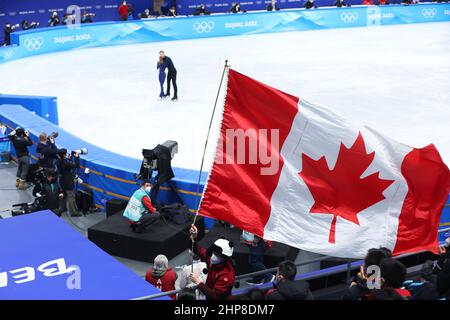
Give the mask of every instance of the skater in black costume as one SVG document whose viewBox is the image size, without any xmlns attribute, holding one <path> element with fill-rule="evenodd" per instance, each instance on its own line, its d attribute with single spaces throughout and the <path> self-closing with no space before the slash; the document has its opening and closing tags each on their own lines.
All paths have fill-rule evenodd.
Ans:
<svg viewBox="0 0 450 320">
<path fill-rule="evenodd" d="M 177 85 L 176 81 L 177 75 L 177 71 L 175 67 L 171 58 L 165 55 L 164 51 L 160 51 L 159 53 L 160 57 L 162 60 L 166 65 L 168 70 L 167 79 L 167 90 L 165 95 L 166 97 L 170 96 L 170 85 L 171 81 L 174 89 L 174 95 L 171 100 L 174 101 L 178 100 L 177 91 Z"/>
</svg>

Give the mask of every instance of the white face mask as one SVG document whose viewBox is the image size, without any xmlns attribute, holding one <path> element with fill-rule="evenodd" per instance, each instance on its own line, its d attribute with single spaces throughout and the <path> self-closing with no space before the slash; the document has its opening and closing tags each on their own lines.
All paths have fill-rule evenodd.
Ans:
<svg viewBox="0 0 450 320">
<path fill-rule="evenodd" d="M 152 192 L 151 191 L 151 187 L 146 187 L 144 190 L 148 193 Z"/>
<path fill-rule="evenodd" d="M 213 253 L 211 257 L 211 264 L 215 265 L 216 264 L 220 264 L 222 262 L 222 258 L 221 258 L 217 256 Z"/>
</svg>

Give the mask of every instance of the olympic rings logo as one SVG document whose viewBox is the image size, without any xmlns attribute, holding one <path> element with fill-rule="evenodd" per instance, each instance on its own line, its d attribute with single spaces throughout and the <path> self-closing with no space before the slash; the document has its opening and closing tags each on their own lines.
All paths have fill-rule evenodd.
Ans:
<svg viewBox="0 0 450 320">
<path fill-rule="evenodd" d="M 209 22 L 204 21 L 202 22 L 197 22 L 193 24 L 193 29 L 198 33 L 208 33 L 212 31 L 214 29 L 215 25 L 213 21 L 207 21 Z"/>
<path fill-rule="evenodd" d="M 428 8 L 426 9 L 422 9 L 421 13 L 424 18 L 429 19 L 434 18 L 436 16 L 437 12 L 436 8 Z"/>
<path fill-rule="evenodd" d="M 349 24 L 355 23 L 358 18 L 358 13 L 356 12 L 342 12 L 340 16 L 342 22 Z"/>
<path fill-rule="evenodd" d="M 25 48 L 29 51 L 39 50 L 43 44 L 44 42 L 44 41 L 42 37 L 38 37 L 36 38 L 29 38 L 25 39 L 24 44 Z"/>
<path fill-rule="evenodd" d="M 12 58 L 14 54 L 14 51 L 12 50 L 9 50 L 5 51 L 3 56 L 5 60 Z"/>
</svg>

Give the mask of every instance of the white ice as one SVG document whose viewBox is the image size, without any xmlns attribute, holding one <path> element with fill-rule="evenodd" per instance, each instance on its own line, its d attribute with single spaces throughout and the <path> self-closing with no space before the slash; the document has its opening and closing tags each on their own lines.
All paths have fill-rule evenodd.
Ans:
<svg viewBox="0 0 450 320">
<path fill-rule="evenodd" d="M 12 94 L 53 95 L 58 97 L 61 126 L 82 138 L 103 147 L 122 154 L 140 158 L 142 148 L 151 148 L 170 138 L 179 142 L 179 153 L 174 160 L 174 166 L 199 169 L 208 124 L 225 59 L 229 60 L 234 69 L 291 94 L 334 109 L 358 125 L 367 125 L 411 146 L 420 147 L 434 142 L 446 162 L 450 165 L 450 23 L 422 24 L 281 33 L 261 35 L 153 43 L 79 50 L 29 58 L 0 65 L 0 92 Z M 174 61 L 178 70 L 179 102 L 157 101 L 159 87 L 156 64 L 159 49 L 163 49 Z M 218 111 L 207 155 L 206 168 L 211 161 L 219 123 L 220 110 Z"/>
</svg>

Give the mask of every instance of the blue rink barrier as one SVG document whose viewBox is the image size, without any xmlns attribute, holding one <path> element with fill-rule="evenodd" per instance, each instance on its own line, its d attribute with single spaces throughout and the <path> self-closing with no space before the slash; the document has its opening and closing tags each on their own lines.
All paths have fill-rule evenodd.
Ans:
<svg viewBox="0 0 450 320">
<path fill-rule="evenodd" d="M 160 290 L 148 283 L 98 247 L 59 218 L 51 211 L 42 211 L 9 219 L 0 220 L 0 264 L 0 300 L 117 300 L 132 299 L 147 295 L 160 293 Z M 165 296 L 162 300 L 170 300 Z"/>
<path fill-rule="evenodd" d="M 20 105 L 44 119 L 45 119 L 56 125 L 60 124 L 59 123 L 58 116 L 57 101 L 57 97 L 33 96 L 13 95 L 1 94 L 0 92 L 0 105 L 5 104 L 15 104 Z"/>
<path fill-rule="evenodd" d="M 117 198 L 128 200 L 131 195 L 138 187 L 133 175 L 139 172 L 141 160 L 128 157 L 106 150 L 83 140 L 31 112 L 19 105 L 0 105 L 0 122 L 4 123 L 11 130 L 17 126 L 23 127 L 29 130 L 31 139 L 34 143 L 30 150 L 32 161 L 37 161 L 35 149 L 40 133 L 58 131 L 59 135 L 56 140 L 56 144 L 69 150 L 74 150 L 83 147 L 88 148 L 89 154 L 81 157 L 80 163 L 82 167 L 79 171 L 79 176 L 83 181 L 82 186 L 93 190 L 95 202 L 102 209 L 108 199 Z M 198 171 L 179 168 L 173 168 L 176 178 L 172 181 L 177 193 L 172 192 L 168 185 L 163 185 L 157 199 L 162 202 L 179 202 L 179 196 L 193 213 L 196 208 L 196 203 L 201 195 L 207 174 L 203 173 L 199 194 L 197 190 Z M 90 174 L 84 174 L 84 168 L 89 168 Z M 156 147 L 154 146 L 142 146 L 150 148 Z"/>
<path fill-rule="evenodd" d="M 44 53 L 48 53 L 79 48 L 142 43 L 148 42 L 191 39 L 291 31 L 387 25 L 445 21 L 450 21 L 450 4 L 418 4 L 409 6 L 396 5 L 382 6 L 361 6 L 346 8 L 321 8 L 313 10 L 286 10 L 275 12 L 251 12 L 243 14 L 221 14 L 197 17 L 163 18 L 126 22 L 84 24 L 80 26 L 45 28 L 12 33 L 11 40 L 14 45 L 0 49 L 0 62 L 3 62 Z"/>
</svg>

